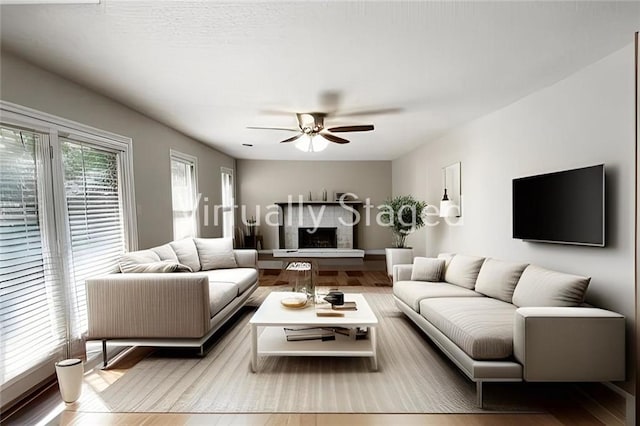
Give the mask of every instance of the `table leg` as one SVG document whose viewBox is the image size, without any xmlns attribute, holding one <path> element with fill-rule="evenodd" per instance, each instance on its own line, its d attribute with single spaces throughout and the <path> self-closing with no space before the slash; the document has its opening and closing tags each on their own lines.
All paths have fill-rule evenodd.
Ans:
<svg viewBox="0 0 640 426">
<path fill-rule="evenodd" d="M 370 336 L 369 337 L 371 341 L 372 347 L 373 355 L 371 359 L 371 368 L 374 372 L 378 370 L 377 347 L 377 340 L 376 327 L 369 327 L 369 332 Z"/>
<path fill-rule="evenodd" d="M 257 325 L 253 324 L 251 326 L 251 369 L 253 373 L 257 373 L 257 364 L 258 360 L 257 353 L 257 340 L 258 336 L 257 329 Z"/>
</svg>

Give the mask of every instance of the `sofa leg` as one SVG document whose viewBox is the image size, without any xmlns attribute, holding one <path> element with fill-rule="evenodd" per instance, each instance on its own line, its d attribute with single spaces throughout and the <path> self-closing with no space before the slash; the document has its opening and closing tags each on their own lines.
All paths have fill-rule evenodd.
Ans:
<svg viewBox="0 0 640 426">
<path fill-rule="evenodd" d="M 478 381 L 477 380 L 476 385 L 477 403 L 478 407 L 482 409 L 483 407 L 483 383 L 482 381 Z"/>
<path fill-rule="evenodd" d="M 108 363 L 107 346 L 107 342 L 106 340 L 102 340 L 102 346 L 103 364 L 103 368 L 106 368 Z"/>
<path fill-rule="evenodd" d="M 201 345 L 199 348 L 198 355 L 199 357 L 203 357 L 205 356 L 204 345 Z"/>
</svg>

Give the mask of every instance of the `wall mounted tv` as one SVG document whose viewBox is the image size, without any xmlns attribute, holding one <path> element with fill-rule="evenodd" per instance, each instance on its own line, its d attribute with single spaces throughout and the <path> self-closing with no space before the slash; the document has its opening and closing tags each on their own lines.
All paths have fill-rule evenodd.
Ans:
<svg viewBox="0 0 640 426">
<path fill-rule="evenodd" d="M 513 224 L 513 238 L 532 241 L 605 247 L 605 175 L 604 164 L 588 167 L 513 179 L 512 188 Z"/>
</svg>

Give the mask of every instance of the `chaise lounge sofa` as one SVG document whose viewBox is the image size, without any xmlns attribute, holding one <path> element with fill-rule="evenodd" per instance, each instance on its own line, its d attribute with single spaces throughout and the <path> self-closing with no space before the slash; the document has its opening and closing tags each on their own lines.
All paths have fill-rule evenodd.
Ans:
<svg viewBox="0 0 640 426">
<path fill-rule="evenodd" d="M 586 306 L 583 301 L 590 279 L 548 270 L 537 266 L 503 261 L 495 259 L 462 255 L 440 254 L 437 259 L 415 258 L 413 265 L 395 265 L 393 272 L 393 293 L 396 306 L 421 328 L 428 337 L 476 384 L 478 405 L 483 407 L 482 382 L 518 381 L 539 382 L 594 382 L 625 380 L 625 320 L 622 315 L 605 310 Z"/>
<path fill-rule="evenodd" d="M 231 239 L 211 239 L 189 238 L 149 249 L 127 253 L 119 261 L 120 272 L 92 278 L 86 281 L 88 318 L 88 340 L 102 340 L 103 365 L 108 366 L 107 343 L 114 346 L 152 346 L 197 347 L 203 356 L 205 342 L 230 318 L 242 307 L 258 286 L 257 250 L 234 250 Z"/>
</svg>

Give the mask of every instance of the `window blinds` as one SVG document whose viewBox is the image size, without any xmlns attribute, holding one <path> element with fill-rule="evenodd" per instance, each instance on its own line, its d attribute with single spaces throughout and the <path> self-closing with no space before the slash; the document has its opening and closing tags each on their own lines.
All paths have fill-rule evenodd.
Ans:
<svg viewBox="0 0 640 426">
<path fill-rule="evenodd" d="M 221 173 L 222 191 L 222 219 L 223 237 L 229 238 L 234 236 L 234 208 L 233 172 L 232 170 L 223 168 Z"/>
<path fill-rule="evenodd" d="M 190 237 L 197 237 L 197 217 L 196 213 L 197 205 L 197 199 L 195 177 L 195 166 L 193 162 L 182 158 L 172 157 L 171 162 L 172 190 L 173 225 L 174 237 L 177 240 Z"/>
<path fill-rule="evenodd" d="M 43 193 L 51 188 L 37 184 L 51 181 L 44 176 L 46 159 L 43 159 L 43 136 L 36 133 L 7 128 L 0 128 L 0 256 L 0 375 L 1 383 L 7 382 L 57 353 L 62 352 L 65 340 L 64 306 L 57 272 L 55 250 L 47 249 L 51 232 L 47 228 L 46 210 L 41 208 L 41 200 L 48 195 Z"/>
<path fill-rule="evenodd" d="M 85 279 L 113 271 L 126 248 L 125 228 L 122 189 L 123 151 L 94 143 L 60 136 L 56 145 L 49 142 L 49 135 L 0 125 L 0 269 L 0 389 L 27 389 L 45 365 L 53 369 L 53 363 L 67 355 L 77 356 L 85 351 L 82 337 L 87 325 Z"/>
<path fill-rule="evenodd" d="M 61 143 L 64 173 L 64 183 L 71 254 L 72 288 L 68 289 L 73 293 L 74 304 L 70 310 L 72 329 L 72 337 L 77 337 L 87 328 L 85 280 L 90 277 L 112 272 L 116 269 L 118 260 L 125 250 L 125 244 L 119 176 L 119 157 L 117 152 L 110 152 L 98 149 L 84 143 L 62 138 Z"/>
</svg>

